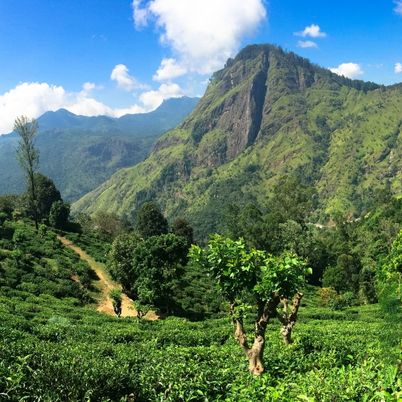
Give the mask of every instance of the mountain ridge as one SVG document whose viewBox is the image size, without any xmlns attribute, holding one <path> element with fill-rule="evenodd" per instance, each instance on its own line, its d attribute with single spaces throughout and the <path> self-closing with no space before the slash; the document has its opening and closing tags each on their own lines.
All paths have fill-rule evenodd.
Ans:
<svg viewBox="0 0 402 402">
<path fill-rule="evenodd" d="M 76 115 L 64 109 L 45 113 L 37 119 L 39 127 L 36 143 L 40 153 L 40 171 L 53 179 L 65 199 L 73 201 L 99 185 L 120 168 L 133 165 L 145 158 L 157 138 L 164 132 L 178 124 L 193 108 L 199 99 L 184 97 L 175 99 L 169 99 L 153 112 L 136 115 L 125 115 L 119 118 L 104 116 L 89 117 Z M 0 194 L 22 192 L 24 188 L 24 179 L 15 157 L 15 149 L 18 139 L 15 133 L 0 136 Z"/>
<path fill-rule="evenodd" d="M 400 194 L 402 157 L 401 132 L 402 86 L 389 87 L 339 76 L 298 56 L 271 45 L 253 45 L 245 48 L 233 59 L 229 59 L 224 68 L 213 75 L 205 94 L 191 114 L 177 127 L 160 138 L 148 158 L 134 167 L 117 172 L 105 183 L 75 203 L 72 210 L 93 213 L 101 209 L 131 218 L 142 201 L 157 201 L 169 218 L 184 215 L 204 228 L 199 229 L 205 232 L 217 230 L 225 204 L 252 202 L 262 207 L 272 188 L 283 176 L 294 175 L 315 188 L 319 196 L 318 220 L 337 213 L 359 214 L 369 205 L 371 192 L 383 188 L 385 181 L 389 181 L 395 194 Z"/>
</svg>

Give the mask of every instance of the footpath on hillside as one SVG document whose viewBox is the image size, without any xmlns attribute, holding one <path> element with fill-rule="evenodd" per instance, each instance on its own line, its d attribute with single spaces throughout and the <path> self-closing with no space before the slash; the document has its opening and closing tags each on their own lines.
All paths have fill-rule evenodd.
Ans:
<svg viewBox="0 0 402 402">
<path fill-rule="evenodd" d="M 115 316 L 111 299 L 110 299 L 109 294 L 112 289 L 120 289 L 120 286 L 113 281 L 106 272 L 104 265 L 96 261 L 82 249 L 66 238 L 59 235 L 57 236 L 59 240 L 64 246 L 69 248 L 79 255 L 81 259 L 88 263 L 91 268 L 96 274 L 98 278 L 96 285 L 100 292 L 101 296 L 97 307 L 97 311 L 106 314 Z M 133 300 L 123 293 L 122 296 L 122 312 L 121 317 L 137 317 L 137 312 L 134 307 Z M 153 320 L 158 318 L 154 312 L 149 312 L 145 317 L 146 319 Z"/>
</svg>

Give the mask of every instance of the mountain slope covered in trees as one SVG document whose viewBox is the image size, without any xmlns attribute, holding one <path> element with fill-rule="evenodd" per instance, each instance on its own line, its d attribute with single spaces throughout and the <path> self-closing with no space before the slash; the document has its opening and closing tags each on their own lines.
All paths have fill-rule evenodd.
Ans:
<svg viewBox="0 0 402 402">
<path fill-rule="evenodd" d="M 134 165 L 144 159 L 150 151 L 153 144 L 161 134 L 180 123 L 198 102 L 198 98 L 190 98 L 184 97 L 165 101 L 156 111 L 148 113 L 123 116 L 117 119 L 104 116 L 90 117 L 78 116 L 63 109 L 53 112 L 47 112 L 38 119 L 39 131 L 36 143 L 40 153 L 40 169 L 43 173 L 52 178 L 66 200 L 75 200 L 102 183 L 120 168 Z M 17 163 L 15 156 L 15 149 L 18 139 L 15 134 L 0 136 L 0 194 L 13 193 L 20 193 L 23 189 L 24 183 L 22 172 Z"/>
<path fill-rule="evenodd" d="M 73 205 L 74 211 L 93 213 L 101 209 L 131 218 L 140 204 L 151 199 L 157 201 L 168 216 L 186 215 L 204 234 L 218 229 L 226 205 L 252 202 L 262 207 L 277 183 L 285 176 L 293 176 L 316 192 L 315 221 L 327 221 L 329 217 L 338 214 L 357 216 L 372 206 L 373 194 L 386 188 L 398 196 L 402 191 L 402 85 L 387 87 L 341 77 L 302 58 L 270 45 L 247 46 L 233 59 L 229 59 L 224 69 L 214 74 L 206 92 L 196 108 L 182 124 L 159 139 L 153 151 L 147 159 L 134 167 L 120 170 L 106 182 Z"/>
</svg>

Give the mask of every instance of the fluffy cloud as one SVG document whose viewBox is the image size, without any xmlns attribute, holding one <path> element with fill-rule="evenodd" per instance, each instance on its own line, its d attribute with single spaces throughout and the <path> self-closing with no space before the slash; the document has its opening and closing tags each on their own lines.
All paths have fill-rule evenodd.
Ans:
<svg viewBox="0 0 402 402">
<path fill-rule="evenodd" d="M 163 100 L 171 98 L 179 97 L 183 96 L 183 92 L 179 85 L 172 83 L 167 84 L 162 84 L 157 90 L 153 90 L 142 93 L 139 98 L 141 102 L 146 110 L 153 110 L 157 108 L 163 101 Z"/>
<path fill-rule="evenodd" d="M 399 62 L 395 64 L 394 68 L 394 72 L 397 74 L 402 73 L 402 63 L 399 63 Z"/>
<path fill-rule="evenodd" d="M 316 48 L 318 47 L 317 43 L 316 43 L 312 41 L 306 40 L 308 41 L 298 41 L 298 47 L 303 48 Z"/>
<path fill-rule="evenodd" d="M 36 117 L 49 110 L 56 110 L 63 106 L 66 98 L 66 93 L 63 87 L 59 86 L 51 86 L 46 83 L 21 83 L 14 88 L 0 96 L 0 134 L 11 132 L 15 118 L 22 114 L 32 117 Z"/>
<path fill-rule="evenodd" d="M 76 114 L 88 116 L 107 115 L 113 117 L 119 117 L 126 114 L 131 114 L 147 112 L 152 110 L 159 106 L 163 100 L 172 97 L 180 97 L 183 93 L 181 89 L 177 84 L 164 84 L 160 86 L 158 90 L 144 92 L 140 97 L 140 105 L 135 104 L 126 108 L 112 108 L 92 97 L 89 92 L 100 88 L 92 83 L 85 83 L 80 92 L 68 92 L 62 86 L 50 85 L 47 83 L 30 83 L 26 82 L 18 85 L 14 88 L 0 95 L 0 135 L 8 133 L 12 131 L 14 120 L 21 115 L 25 115 L 31 118 L 36 118 L 48 111 L 53 111 L 64 108 Z"/>
<path fill-rule="evenodd" d="M 165 57 L 162 61 L 160 66 L 157 71 L 153 77 L 153 80 L 161 82 L 162 81 L 167 81 L 180 76 L 186 74 L 187 70 L 177 62 L 177 60 L 170 58 L 166 59 Z"/>
<path fill-rule="evenodd" d="M 402 15 L 402 0 L 394 0 L 395 6 L 394 10 L 397 14 Z"/>
<path fill-rule="evenodd" d="M 312 24 L 312 25 L 305 27 L 305 29 L 303 31 L 295 33 L 295 35 L 305 37 L 318 38 L 322 38 L 327 36 L 328 35 L 324 32 L 322 32 L 320 26 L 315 24 Z"/>
<path fill-rule="evenodd" d="M 137 81 L 134 77 L 129 74 L 129 70 L 126 65 L 122 64 L 117 64 L 113 69 L 110 78 L 117 83 L 118 87 L 126 91 L 131 91 L 135 89 L 142 89 L 145 87 Z"/>
<path fill-rule="evenodd" d="M 146 2 L 139 0 L 134 0 L 133 4 L 135 25 L 139 28 L 152 21 L 160 30 L 161 34 L 160 39 L 162 44 L 169 46 L 177 56 L 174 62 L 174 72 L 185 70 L 204 74 L 208 74 L 222 67 L 227 59 L 235 54 L 238 50 L 244 37 L 252 33 L 266 17 L 266 11 L 262 0 L 227 0 L 223 1 L 209 0 L 153 0 Z M 168 68 L 162 64 L 155 76 L 159 79 L 164 76 L 168 76 Z"/>
<path fill-rule="evenodd" d="M 364 73 L 360 65 L 355 63 L 343 63 L 339 65 L 340 66 L 334 68 L 330 68 L 330 69 L 333 73 L 353 79 L 358 77 L 362 75 Z"/>
</svg>

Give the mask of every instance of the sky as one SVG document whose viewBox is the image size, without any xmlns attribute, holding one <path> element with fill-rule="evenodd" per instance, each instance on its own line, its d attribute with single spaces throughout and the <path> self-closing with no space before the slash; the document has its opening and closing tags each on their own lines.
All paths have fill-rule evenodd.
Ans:
<svg viewBox="0 0 402 402">
<path fill-rule="evenodd" d="M 233 57 L 245 44 L 268 43 L 279 45 L 341 75 L 388 85 L 402 81 L 402 0 L 340 0 L 334 1 L 312 0 L 161 0 L 0 0 L 0 134 L 11 132 L 15 117 L 23 114 L 31 118 L 37 118 L 46 111 L 64 108 L 81 115 L 106 115 L 118 117 L 128 113 L 141 113 L 153 110 L 165 99 L 182 96 L 202 96 L 212 73 L 222 68 L 229 57 Z"/>
</svg>

